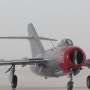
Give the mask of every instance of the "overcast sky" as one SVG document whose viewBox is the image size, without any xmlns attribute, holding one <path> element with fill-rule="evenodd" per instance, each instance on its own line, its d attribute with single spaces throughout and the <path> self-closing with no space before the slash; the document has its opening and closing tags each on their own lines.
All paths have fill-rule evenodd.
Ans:
<svg viewBox="0 0 90 90">
<path fill-rule="evenodd" d="M 33 23 L 39 35 L 42 36 L 54 38 L 58 39 L 60 41 L 64 38 L 69 38 L 73 40 L 74 44 L 79 46 L 84 49 L 87 55 L 87 59 L 88 58 L 90 57 L 90 35 L 90 0 L 0 0 L 0 36 L 27 36 L 27 27 L 28 23 Z M 10 59 L 27 57 L 31 57 L 29 44 L 27 40 L 0 40 L 0 54 L 1 58 Z"/>
<path fill-rule="evenodd" d="M 27 27 L 28 23 L 33 23 L 39 35 L 42 36 L 54 38 L 58 39 L 60 41 L 64 38 L 69 38 L 73 41 L 75 45 L 79 46 L 84 49 L 87 55 L 87 59 L 88 58 L 90 57 L 90 18 L 90 0 L 0 0 L 0 36 L 27 36 Z M 31 57 L 29 44 L 27 40 L 0 40 L 0 54 L 1 58 L 10 59 L 27 57 Z"/>
<path fill-rule="evenodd" d="M 28 23 L 33 23 L 39 35 L 42 36 L 58 39 L 59 41 L 59 42 L 64 38 L 71 38 L 69 39 L 73 40 L 74 44 L 80 47 L 86 52 L 87 56 L 87 58 L 90 58 L 90 0 L 0 0 L 0 36 L 27 36 L 27 27 Z M 26 57 L 31 57 L 31 55 L 29 43 L 27 40 L 0 40 L 0 58 L 9 59 L 16 59 Z M 47 47 L 50 47 L 47 45 L 49 44 L 44 43 L 44 45 L 46 44 Z"/>
</svg>

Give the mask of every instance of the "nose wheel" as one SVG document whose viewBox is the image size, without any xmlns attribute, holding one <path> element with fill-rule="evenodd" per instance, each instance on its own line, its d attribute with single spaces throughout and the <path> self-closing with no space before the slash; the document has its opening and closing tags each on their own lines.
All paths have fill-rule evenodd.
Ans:
<svg viewBox="0 0 90 90">
<path fill-rule="evenodd" d="M 70 90 L 74 89 L 73 88 L 73 82 L 71 81 L 69 81 L 67 85 L 67 89 Z"/>
<path fill-rule="evenodd" d="M 70 80 L 67 84 L 67 90 L 72 90 L 73 88 L 73 80 L 72 73 L 68 76 L 70 76 Z"/>
</svg>

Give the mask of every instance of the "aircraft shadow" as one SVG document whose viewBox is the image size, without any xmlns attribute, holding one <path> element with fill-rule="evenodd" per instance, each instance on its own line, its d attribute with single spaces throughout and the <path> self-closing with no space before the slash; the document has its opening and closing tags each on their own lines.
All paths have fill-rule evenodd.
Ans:
<svg viewBox="0 0 90 90">
<path fill-rule="evenodd" d="M 0 86 L 0 90 L 67 90 L 67 88 L 65 87 L 47 87 L 49 86 L 43 87 L 34 87 L 24 86 L 26 87 L 20 86 L 15 89 L 11 89 L 10 87 L 6 86 Z M 90 90 L 85 87 L 74 87 L 73 90 Z"/>
<path fill-rule="evenodd" d="M 16 89 L 10 89 L 13 90 L 67 90 L 67 88 L 65 87 L 20 87 Z M 74 87 L 74 89 L 72 90 L 90 90 L 85 87 Z M 71 90 L 71 89 L 70 88 L 70 90 Z"/>
</svg>

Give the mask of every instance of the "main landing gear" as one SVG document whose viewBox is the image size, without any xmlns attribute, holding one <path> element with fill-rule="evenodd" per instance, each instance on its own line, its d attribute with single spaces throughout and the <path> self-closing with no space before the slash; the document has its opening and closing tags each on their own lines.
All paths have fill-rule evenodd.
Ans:
<svg viewBox="0 0 90 90">
<path fill-rule="evenodd" d="M 88 76 L 87 79 L 87 86 L 90 90 L 90 76 Z"/>
<path fill-rule="evenodd" d="M 70 76 L 70 80 L 67 84 L 67 90 L 72 90 L 73 88 L 73 80 L 72 73 L 70 73 L 69 76 Z"/>
<path fill-rule="evenodd" d="M 73 88 L 73 84 L 74 84 L 73 80 L 72 73 L 69 74 L 70 80 L 67 84 L 67 90 L 72 90 Z M 90 76 L 88 76 L 86 82 L 88 88 L 90 89 Z"/>
<path fill-rule="evenodd" d="M 14 90 L 17 86 L 17 80 L 18 82 L 17 77 L 15 74 L 15 65 L 12 65 L 11 69 L 9 70 L 11 70 L 9 78 L 11 85 L 11 86 Z"/>
</svg>

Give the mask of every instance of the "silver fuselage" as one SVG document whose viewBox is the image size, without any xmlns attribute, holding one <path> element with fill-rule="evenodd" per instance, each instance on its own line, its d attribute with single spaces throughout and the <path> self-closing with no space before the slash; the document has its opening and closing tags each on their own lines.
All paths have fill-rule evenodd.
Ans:
<svg viewBox="0 0 90 90">
<path fill-rule="evenodd" d="M 41 58 L 47 59 L 48 57 L 48 63 L 47 61 L 44 65 L 40 65 L 36 63 L 36 64 L 30 66 L 31 71 L 36 74 L 40 76 L 47 77 L 58 77 L 64 75 L 64 74 L 60 66 L 55 62 L 56 60 L 56 56 L 60 49 L 60 47 L 56 47 L 58 48 L 48 50 L 41 54 L 36 57 Z"/>
</svg>

